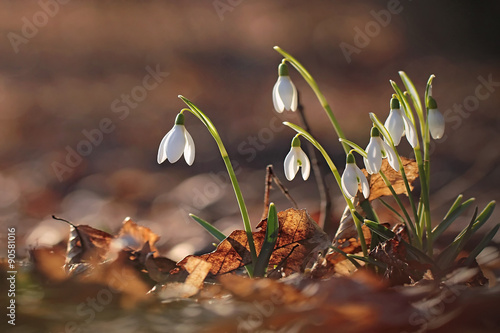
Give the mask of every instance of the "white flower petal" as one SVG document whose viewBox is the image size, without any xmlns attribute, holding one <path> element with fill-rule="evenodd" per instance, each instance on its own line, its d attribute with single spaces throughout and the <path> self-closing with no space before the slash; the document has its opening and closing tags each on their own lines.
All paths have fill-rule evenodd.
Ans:
<svg viewBox="0 0 500 333">
<path fill-rule="evenodd" d="M 429 109 L 428 121 L 429 125 L 430 132 L 433 139 L 441 139 L 443 136 L 445 128 L 445 120 L 443 116 L 438 109 Z"/>
<path fill-rule="evenodd" d="M 371 137 L 368 145 L 366 148 L 367 158 L 364 158 L 365 165 L 366 169 L 370 174 L 374 174 L 379 172 L 381 167 L 382 161 L 381 144 L 382 140 L 378 137 Z"/>
<path fill-rule="evenodd" d="M 399 145 L 402 136 L 404 131 L 405 127 L 401 113 L 402 111 L 399 109 L 391 109 L 388 117 L 384 125 L 390 134 L 395 146 Z"/>
<path fill-rule="evenodd" d="M 297 107 L 297 92 L 295 87 L 289 76 L 281 76 L 278 81 L 279 82 L 278 89 L 278 95 L 284 105 L 284 109 L 295 111 Z"/>
<path fill-rule="evenodd" d="M 403 113 L 402 115 L 404 123 L 404 129 L 405 127 L 404 133 L 410 145 L 414 148 L 417 146 L 418 142 L 418 138 L 416 130 L 413 124 L 409 118 Z"/>
<path fill-rule="evenodd" d="M 302 176 L 304 181 L 307 180 L 310 174 L 311 167 L 309 159 L 306 154 L 301 148 L 297 147 L 300 151 L 299 153 L 298 151 L 299 156 L 299 160 L 301 161 Z"/>
<path fill-rule="evenodd" d="M 356 166 L 356 173 L 359 180 L 361 184 L 362 188 L 363 196 L 366 198 L 364 199 L 368 199 L 370 193 L 370 189 L 369 184 L 363 172 Z"/>
<path fill-rule="evenodd" d="M 399 161 L 398 161 L 396 153 L 394 151 L 386 142 L 382 141 L 381 140 L 382 145 L 382 149 L 383 149 L 385 153 L 389 163 L 394 170 L 399 171 Z"/>
<path fill-rule="evenodd" d="M 291 148 L 285 159 L 284 164 L 284 170 L 286 178 L 290 181 L 293 180 L 297 172 L 299 167 L 297 161 L 297 153 L 295 148 L 298 148 L 296 147 L 291 147 Z"/>
<path fill-rule="evenodd" d="M 171 135 L 167 138 L 166 143 L 166 151 L 167 159 L 171 162 L 169 163 L 174 163 L 179 160 L 183 153 L 186 142 L 185 129 L 184 125 L 174 125 Z"/>
<path fill-rule="evenodd" d="M 157 158 L 158 165 L 164 162 L 167 158 L 167 153 L 166 155 L 167 148 L 166 143 L 169 137 L 173 131 L 173 127 L 163 138 L 159 146 Z"/>
<path fill-rule="evenodd" d="M 356 168 L 355 164 L 347 163 L 343 174 L 341 180 L 341 184 L 344 191 L 347 196 L 352 199 L 356 196 L 358 189 L 358 184 L 357 179 Z"/>
<path fill-rule="evenodd" d="M 195 156 L 195 145 L 193 140 L 191 136 L 187 130 L 185 130 L 186 144 L 185 142 L 184 152 L 184 156 L 186 163 L 190 166 L 193 164 Z"/>
<path fill-rule="evenodd" d="M 273 100 L 273 104 L 275 109 L 278 113 L 282 113 L 284 109 L 284 105 L 281 99 L 278 94 L 278 88 L 281 81 L 281 77 L 279 77 L 273 88 L 272 96 Z"/>
</svg>

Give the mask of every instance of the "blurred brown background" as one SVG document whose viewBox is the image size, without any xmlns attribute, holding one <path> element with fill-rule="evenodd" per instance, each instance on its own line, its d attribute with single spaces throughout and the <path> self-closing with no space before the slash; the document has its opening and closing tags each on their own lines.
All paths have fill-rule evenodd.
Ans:
<svg viewBox="0 0 500 333">
<path fill-rule="evenodd" d="M 278 115 L 272 108 L 271 92 L 281 57 L 271 48 L 276 44 L 289 51 L 309 69 L 328 99 L 347 136 L 364 147 L 368 143 L 370 124 L 368 112 L 376 112 L 380 119 L 387 117 L 392 90 L 388 79 L 398 80 L 397 70 L 405 70 L 422 92 L 429 74 L 435 74 L 434 95 L 447 120 L 446 137 L 436 144 L 432 156 L 434 218 L 441 219 L 456 195 L 475 196 L 480 207 L 499 197 L 500 171 L 498 165 L 500 78 L 498 39 L 500 2 L 494 1 L 246 1 L 242 0 L 200 1 L 0 1 L 0 207 L 2 244 L 7 226 L 17 226 L 19 246 L 54 243 L 67 236 L 68 226 L 50 219 L 52 214 L 110 231 L 115 230 L 126 216 L 152 228 L 161 238 L 161 248 L 174 259 L 204 248 L 213 240 L 186 215 L 191 212 L 215 223 L 226 232 L 242 227 L 236 203 L 215 144 L 202 124 L 189 114 L 185 123 L 196 144 L 196 160 L 191 168 L 182 160 L 173 165 L 156 163 L 158 143 L 173 124 L 176 113 L 185 105 L 176 97 L 180 93 L 195 102 L 215 123 L 236 166 L 253 223 L 258 223 L 262 210 L 265 165 L 272 163 L 283 181 L 282 163 L 294 133 L 278 124 L 284 120 L 298 121 L 297 115 L 289 113 Z M 300 75 L 291 71 L 314 133 L 336 160 L 341 170 L 344 163 L 341 148 L 320 105 Z M 319 205 L 314 179 L 304 182 L 298 177 L 292 183 L 286 182 L 300 206 L 317 213 Z M 270 197 L 282 211 L 290 205 L 276 190 Z M 408 143 L 402 140 L 401 154 L 409 155 Z M 335 198 L 336 216 L 342 212 L 341 200 Z M 491 222 L 497 224 L 500 213 L 496 211 Z M 347 57 L 340 45 L 352 51 Z M 463 228 L 466 219 L 457 223 Z"/>
</svg>

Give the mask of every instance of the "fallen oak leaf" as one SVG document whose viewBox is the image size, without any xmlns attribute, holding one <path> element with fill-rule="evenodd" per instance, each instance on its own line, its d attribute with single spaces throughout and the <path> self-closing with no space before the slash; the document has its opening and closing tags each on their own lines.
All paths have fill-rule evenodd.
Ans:
<svg viewBox="0 0 500 333">
<path fill-rule="evenodd" d="M 184 283 L 176 282 L 165 284 L 160 291 L 159 296 L 164 299 L 168 299 L 187 298 L 195 295 L 202 289 L 204 280 L 210 271 L 211 264 L 205 260 L 192 256 L 186 260 L 184 267 L 189 274 Z"/>
<path fill-rule="evenodd" d="M 141 250 L 145 243 L 149 243 L 150 251 L 155 253 L 155 256 L 158 256 L 158 251 L 155 244 L 160 237 L 149 228 L 144 226 L 139 225 L 133 221 L 130 217 L 126 217 L 122 223 L 122 226 L 117 236 L 117 241 L 123 241 L 123 244 L 132 249 L 136 251 Z"/>
<path fill-rule="evenodd" d="M 111 241 L 113 237 L 111 234 L 94 228 L 87 225 L 76 225 L 64 219 L 53 216 L 53 219 L 65 222 L 70 225 L 70 234 L 67 247 L 66 262 L 66 266 L 82 263 L 95 262 L 101 262 L 105 259 L 106 255 L 109 250 Z"/>
<path fill-rule="evenodd" d="M 308 258 L 317 250 L 323 250 L 328 244 L 328 237 L 310 217 L 306 211 L 292 208 L 278 213 L 279 230 L 276 244 L 269 261 L 268 271 L 278 267 L 280 273 L 286 276 L 303 270 Z M 232 232 L 229 236 L 218 245 L 215 251 L 197 257 L 211 263 L 210 275 L 221 275 L 235 270 L 252 262 L 245 231 L 241 230 L 237 230 Z M 253 233 L 254 241 L 257 253 L 260 253 L 264 239 L 267 225 L 265 219 L 256 227 L 262 229 Z M 185 268 L 187 260 L 194 256 L 188 256 L 177 264 L 179 267 L 171 273 L 178 273 L 181 268 Z"/>
<path fill-rule="evenodd" d="M 367 201 L 372 201 L 383 196 L 391 196 L 392 194 L 389 188 L 385 183 L 380 173 L 369 175 L 365 168 L 361 170 L 367 178 L 370 188 L 370 195 Z M 381 170 L 391 184 L 396 194 L 407 194 L 404 182 L 400 172 L 393 169 L 388 163 L 387 159 L 383 159 Z M 413 190 L 413 183 L 418 177 L 418 166 L 415 160 L 401 157 L 406 176 L 409 184 L 410 190 Z M 364 201 L 364 198 L 360 199 Z"/>
</svg>

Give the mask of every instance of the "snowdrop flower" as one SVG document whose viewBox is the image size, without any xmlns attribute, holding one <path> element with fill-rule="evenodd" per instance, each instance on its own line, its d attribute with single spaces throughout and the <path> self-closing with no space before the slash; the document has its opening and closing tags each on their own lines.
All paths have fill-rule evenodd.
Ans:
<svg viewBox="0 0 500 333">
<path fill-rule="evenodd" d="M 293 180 L 298 171 L 300 166 L 302 170 L 302 179 L 307 180 L 310 173 L 310 162 L 307 156 L 300 146 L 301 146 L 299 135 L 296 135 L 293 139 L 291 144 L 291 148 L 285 159 L 284 164 L 284 170 L 286 178 L 290 181 Z"/>
<path fill-rule="evenodd" d="M 367 157 L 364 160 L 365 167 L 368 173 L 375 174 L 379 172 L 382 164 L 382 158 L 388 158 L 388 162 L 394 170 L 399 171 L 399 163 L 396 154 L 392 148 L 384 141 L 380 138 L 380 134 L 379 130 L 374 126 L 371 131 L 371 137 L 369 143 L 366 148 Z"/>
<path fill-rule="evenodd" d="M 172 164 L 179 160 L 183 153 L 187 164 L 192 166 L 195 156 L 195 147 L 193 139 L 184 126 L 184 115 L 180 112 L 176 117 L 174 127 L 165 135 L 160 144 L 158 152 L 157 161 L 160 164 L 168 159 Z"/>
<path fill-rule="evenodd" d="M 445 127 L 445 120 L 443 116 L 437 108 L 437 104 L 432 96 L 428 96 L 427 104 L 428 114 L 428 118 L 427 118 L 430 131 L 431 135 L 433 139 L 438 139 L 442 138 L 444 133 Z"/>
<path fill-rule="evenodd" d="M 346 165 L 343 175 L 342 173 L 341 183 L 343 191 L 347 196 L 351 199 L 355 197 L 358 191 L 358 184 L 360 183 L 362 187 L 362 191 L 363 195 L 366 199 L 369 197 L 370 191 L 369 185 L 367 179 L 363 173 L 355 163 L 354 157 L 352 153 L 348 153 L 346 160 Z"/>
<path fill-rule="evenodd" d="M 297 90 L 295 86 L 291 80 L 288 71 L 288 67 L 285 63 L 281 63 L 278 68 L 279 77 L 273 89 L 272 95 L 274 107 L 278 113 L 282 113 L 286 108 L 287 112 L 288 110 L 295 111 L 297 108 L 298 99 Z"/>
<path fill-rule="evenodd" d="M 399 145 L 401 139 L 406 133 L 407 140 L 414 149 L 418 143 L 418 139 L 415 127 L 411 121 L 406 115 L 402 109 L 401 109 L 399 100 L 396 98 L 391 98 L 391 106 L 390 113 L 384 125 L 390 134 L 395 146 Z"/>
</svg>

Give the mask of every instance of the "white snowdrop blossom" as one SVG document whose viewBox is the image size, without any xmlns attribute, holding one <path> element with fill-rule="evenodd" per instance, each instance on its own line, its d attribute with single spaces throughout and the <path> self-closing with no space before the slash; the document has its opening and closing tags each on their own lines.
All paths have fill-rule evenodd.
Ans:
<svg viewBox="0 0 500 333">
<path fill-rule="evenodd" d="M 390 113 L 384 125 L 390 134 L 395 146 L 399 145 L 402 137 L 406 135 L 408 141 L 414 149 L 418 143 L 418 139 L 415 127 L 411 121 L 400 107 L 399 99 L 395 98 L 391 98 L 391 106 Z"/>
<path fill-rule="evenodd" d="M 310 168 L 311 170 L 310 162 L 307 156 L 300 146 L 300 140 L 297 134 L 292 141 L 291 148 L 284 161 L 284 170 L 286 178 L 290 181 L 294 179 L 298 171 L 299 167 L 302 169 L 302 179 L 307 180 L 310 174 Z"/>
<path fill-rule="evenodd" d="M 279 76 L 277 81 L 273 89 L 272 95 L 274 107 L 278 113 L 282 113 L 285 109 L 288 111 L 296 111 L 298 102 L 298 97 L 297 90 L 295 86 L 289 77 L 288 68 L 285 63 L 281 63 L 278 68 Z"/>
<path fill-rule="evenodd" d="M 347 156 L 345 169 L 342 175 L 341 182 L 342 188 L 347 197 L 351 199 L 355 197 L 358 191 L 358 184 L 361 184 L 363 196 L 368 199 L 370 192 L 368 181 L 363 173 L 355 163 L 354 157 L 350 152 Z"/>
<path fill-rule="evenodd" d="M 179 160 L 183 153 L 187 164 L 191 166 L 194 161 L 195 155 L 195 145 L 191 136 L 184 126 L 184 115 L 180 112 L 176 118 L 174 126 L 163 138 L 160 144 L 157 157 L 158 165 L 168 159 L 170 163 L 174 163 Z"/>
<path fill-rule="evenodd" d="M 368 156 L 364 160 L 365 167 L 368 173 L 375 174 L 379 172 L 381 168 L 382 162 L 382 158 L 387 158 L 389 163 L 394 170 L 399 171 L 399 163 L 396 154 L 392 148 L 384 141 L 380 137 L 379 131 L 376 127 L 372 127 L 371 136 L 369 143 L 365 150 Z"/>
<path fill-rule="evenodd" d="M 433 139 L 441 139 L 443 136 L 445 128 L 445 120 L 442 114 L 437 108 L 437 103 L 432 96 L 428 96 L 427 106 L 428 110 L 428 119 L 427 117 L 430 132 Z"/>
</svg>

